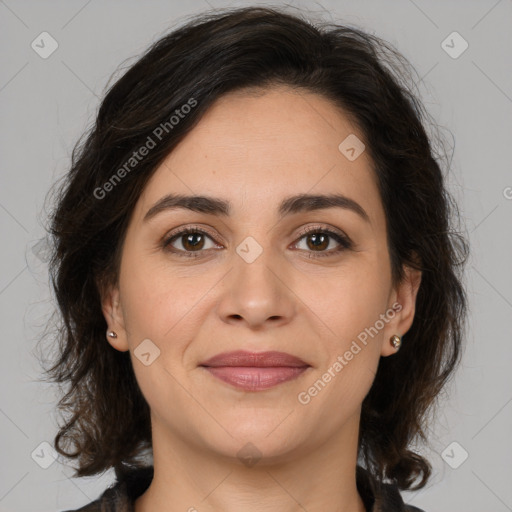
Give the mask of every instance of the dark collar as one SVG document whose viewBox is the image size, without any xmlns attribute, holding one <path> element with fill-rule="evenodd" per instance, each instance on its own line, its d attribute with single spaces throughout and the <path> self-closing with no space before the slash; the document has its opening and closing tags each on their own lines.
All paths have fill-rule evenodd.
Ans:
<svg viewBox="0 0 512 512">
<path fill-rule="evenodd" d="M 372 478 L 370 473 L 364 468 L 358 465 L 356 468 L 356 482 L 358 491 L 362 499 L 367 512 L 405 512 L 408 510 L 405 506 L 399 491 L 396 485 L 386 483 L 382 483 Z"/>
<path fill-rule="evenodd" d="M 134 501 L 148 489 L 153 477 L 153 466 L 142 468 L 132 469 L 118 475 L 116 483 L 104 492 L 102 496 L 93 502 L 75 511 L 65 511 L 69 512 L 134 512 Z M 378 482 L 373 479 L 368 471 L 360 466 L 356 467 L 356 482 L 358 490 L 367 512 L 395 512 L 422 511 L 416 508 L 405 505 L 396 485 Z"/>
</svg>

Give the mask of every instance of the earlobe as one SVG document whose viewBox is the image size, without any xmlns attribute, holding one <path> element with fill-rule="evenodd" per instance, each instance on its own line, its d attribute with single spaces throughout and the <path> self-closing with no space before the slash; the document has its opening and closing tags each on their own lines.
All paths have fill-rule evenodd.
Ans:
<svg viewBox="0 0 512 512">
<path fill-rule="evenodd" d="M 124 326 L 124 319 L 120 300 L 120 296 L 118 287 L 112 287 L 104 292 L 102 299 L 102 311 L 107 324 L 107 329 L 105 334 L 108 342 L 115 349 L 123 352 L 128 350 L 129 348 L 126 335 L 126 330 Z"/>
<path fill-rule="evenodd" d="M 381 353 L 382 356 L 388 356 L 397 352 L 403 343 L 402 337 L 410 328 L 413 322 L 416 309 L 416 298 L 420 287 L 422 274 L 420 270 L 408 266 L 404 266 L 404 278 L 397 286 L 392 297 L 394 305 L 399 307 L 391 306 L 397 312 L 393 319 L 388 324 L 384 338 Z"/>
</svg>

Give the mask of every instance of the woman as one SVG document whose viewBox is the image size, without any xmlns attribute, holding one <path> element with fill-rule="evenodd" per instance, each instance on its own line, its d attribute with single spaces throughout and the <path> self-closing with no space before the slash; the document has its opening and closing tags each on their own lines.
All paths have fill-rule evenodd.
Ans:
<svg viewBox="0 0 512 512">
<path fill-rule="evenodd" d="M 403 83 L 406 60 L 384 41 L 353 28 L 333 25 L 317 26 L 277 9 L 245 8 L 199 17 L 157 41 L 108 91 L 90 133 L 74 154 L 51 223 L 55 246 L 51 272 L 62 319 L 59 356 L 48 373 L 67 390 L 59 405 L 66 418 L 54 442 L 58 452 L 77 461 L 76 476 L 92 476 L 114 467 L 117 483 L 82 511 L 335 510 L 341 512 L 418 511 L 404 503 L 399 491 L 424 488 L 432 470 L 428 461 L 409 447 L 415 439 L 425 440 L 426 416 L 460 359 L 466 300 L 459 273 L 467 255 L 465 240 L 452 230 L 452 204 L 423 123 L 427 116 L 420 102 Z"/>
</svg>

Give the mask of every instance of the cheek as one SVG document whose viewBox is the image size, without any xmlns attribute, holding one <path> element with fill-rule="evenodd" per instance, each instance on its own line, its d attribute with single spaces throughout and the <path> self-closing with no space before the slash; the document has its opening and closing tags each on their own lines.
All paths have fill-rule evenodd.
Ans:
<svg viewBox="0 0 512 512">
<path fill-rule="evenodd" d="M 313 311 L 318 317 L 324 333 L 322 337 L 322 357 L 314 376 L 306 383 L 307 387 L 301 390 L 303 394 L 298 399 L 301 404 L 307 403 L 313 418 L 317 415 L 332 427 L 357 410 L 372 386 L 380 359 L 381 345 L 383 329 L 374 330 L 381 314 L 385 313 L 388 290 L 385 281 L 379 280 L 379 274 L 368 271 L 364 273 L 354 272 L 340 278 L 337 282 L 323 288 L 323 293 L 316 292 L 309 302 Z M 333 416 L 338 419 L 333 422 Z"/>
<path fill-rule="evenodd" d="M 120 283 L 123 314 L 130 345 L 133 348 L 145 338 L 153 339 L 162 352 L 179 351 L 187 341 L 193 338 L 203 319 L 208 301 L 205 294 L 219 278 L 207 273 L 194 276 L 183 276 L 164 261 L 155 262 L 150 256 L 134 257 L 128 254 L 121 268 Z"/>
<path fill-rule="evenodd" d="M 348 265 L 341 271 L 314 281 L 318 284 L 306 303 L 318 318 L 317 324 L 322 330 L 322 355 L 315 375 L 308 384 L 309 388 L 303 390 L 303 403 L 309 400 L 318 408 L 318 414 L 325 414 L 327 422 L 330 407 L 324 407 L 325 404 L 341 404 L 338 412 L 341 416 L 349 411 L 354 412 L 371 388 L 380 358 L 383 329 L 375 329 L 376 321 L 381 328 L 380 316 L 386 312 L 390 281 L 390 276 L 382 260 L 367 254 L 354 261 L 354 265 Z M 306 293 L 306 285 L 301 293 Z"/>
<path fill-rule="evenodd" d="M 297 294 L 318 318 L 322 324 L 329 339 L 336 337 L 342 346 L 356 336 L 361 331 L 373 324 L 379 319 L 379 315 L 385 312 L 390 288 L 390 275 L 384 264 L 370 254 L 355 256 L 351 262 L 335 271 L 331 268 L 329 272 L 322 271 L 315 274 L 301 274 L 296 283 Z"/>
<path fill-rule="evenodd" d="M 163 333 L 175 323 L 174 318 L 180 314 L 179 308 L 182 301 L 178 299 L 180 293 L 169 279 L 162 275 L 162 270 L 151 264 L 151 259 L 146 256 L 131 252 L 129 245 L 125 250 L 120 271 L 120 284 L 121 300 L 124 319 L 131 345 L 137 343 L 140 337 L 154 339 L 158 345 Z"/>
</svg>

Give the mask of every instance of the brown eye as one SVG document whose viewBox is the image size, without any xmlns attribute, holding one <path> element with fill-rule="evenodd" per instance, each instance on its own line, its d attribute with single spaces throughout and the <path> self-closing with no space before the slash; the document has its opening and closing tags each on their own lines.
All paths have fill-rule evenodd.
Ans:
<svg viewBox="0 0 512 512">
<path fill-rule="evenodd" d="M 328 229 L 310 228 L 303 233 L 294 247 L 311 253 L 312 257 L 331 256 L 336 254 L 344 250 L 352 248 L 352 243 L 349 238 L 338 233 Z M 190 228 L 190 227 L 174 233 L 164 241 L 162 245 L 164 249 L 181 256 L 198 257 L 208 249 L 220 248 L 209 234 L 198 228 Z M 298 247 L 304 238 L 306 241 L 306 247 Z"/>
<path fill-rule="evenodd" d="M 307 243 L 309 248 L 313 250 L 323 250 L 327 248 L 329 244 L 329 236 L 322 233 L 313 233 L 306 237 L 308 241 Z"/>
<path fill-rule="evenodd" d="M 173 234 L 163 242 L 163 248 L 172 252 L 187 256 L 196 256 L 200 254 L 190 254 L 193 253 L 200 253 L 204 250 L 217 247 L 211 236 L 201 230 L 193 228 L 188 228 Z M 207 246 L 208 241 L 210 241 L 211 245 Z"/>
<path fill-rule="evenodd" d="M 344 250 L 352 248 L 352 242 L 346 237 L 338 233 L 328 229 L 313 228 L 304 232 L 299 240 L 295 245 L 298 249 L 316 253 L 314 256 L 328 256 L 336 254 Z M 305 247 L 299 247 L 299 245 L 304 238 L 306 240 Z"/>
<path fill-rule="evenodd" d="M 181 243 L 185 250 L 189 250 L 193 251 L 202 249 L 204 245 L 204 235 L 199 233 L 190 233 L 192 234 L 181 235 Z"/>
</svg>

